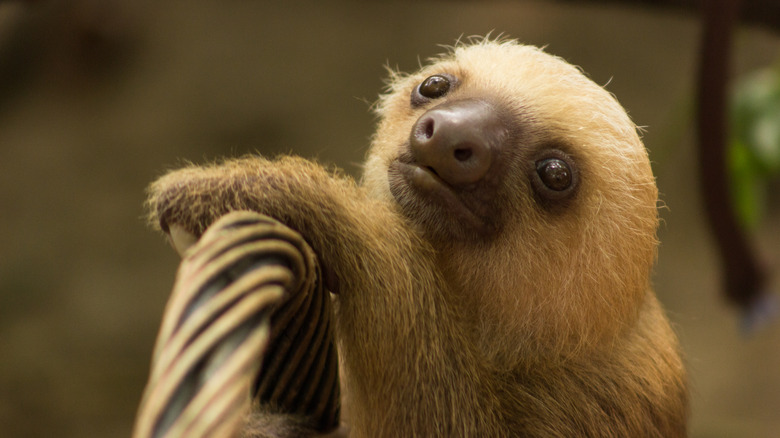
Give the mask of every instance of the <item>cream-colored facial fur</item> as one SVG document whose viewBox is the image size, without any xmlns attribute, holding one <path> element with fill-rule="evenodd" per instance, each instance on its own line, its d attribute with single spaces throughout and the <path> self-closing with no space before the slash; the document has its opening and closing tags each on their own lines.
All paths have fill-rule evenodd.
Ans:
<svg viewBox="0 0 780 438">
<path fill-rule="evenodd" d="M 447 72 L 459 78 L 461 86 L 442 100 L 489 95 L 507 105 L 542 141 L 561 142 L 576 156 L 583 182 L 575 207 L 557 216 L 541 214 L 533 203 L 530 188 L 520 180 L 511 206 L 515 217 L 502 237 L 491 245 L 491 258 L 454 243 L 444 263 L 452 268 L 447 272 L 465 295 L 480 295 L 475 299 L 488 339 L 507 332 L 522 333 L 534 343 L 592 345 L 614 335 L 635 323 L 639 306 L 649 286 L 648 278 L 655 258 L 656 201 L 658 195 L 647 156 L 634 125 L 613 96 L 584 76 L 578 69 L 533 47 L 487 42 L 470 46 L 460 46 L 414 75 L 395 77 L 376 109 L 381 119 L 366 166 L 363 184 L 374 196 L 392 201 L 385 171 L 407 139 L 412 124 L 426 108 L 409 109 L 410 90 L 430 75 Z M 498 321 L 512 326 L 492 329 Z M 533 146 L 517 143 L 516 148 Z"/>
</svg>

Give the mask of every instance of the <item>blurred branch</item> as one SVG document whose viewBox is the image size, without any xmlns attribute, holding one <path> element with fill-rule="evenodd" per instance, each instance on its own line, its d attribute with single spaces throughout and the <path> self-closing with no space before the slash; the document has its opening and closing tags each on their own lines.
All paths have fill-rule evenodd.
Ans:
<svg viewBox="0 0 780 438">
<path fill-rule="evenodd" d="M 766 286 L 768 274 L 752 247 L 750 240 L 738 221 L 729 188 L 728 171 L 726 160 L 729 134 L 727 117 L 729 81 L 733 35 L 739 19 L 740 0 L 708 0 L 702 14 L 703 28 L 700 50 L 697 115 L 698 146 L 702 194 L 705 208 L 721 257 L 725 295 L 728 300 L 742 309 L 747 326 L 753 325 L 765 309 L 767 303 Z"/>
</svg>

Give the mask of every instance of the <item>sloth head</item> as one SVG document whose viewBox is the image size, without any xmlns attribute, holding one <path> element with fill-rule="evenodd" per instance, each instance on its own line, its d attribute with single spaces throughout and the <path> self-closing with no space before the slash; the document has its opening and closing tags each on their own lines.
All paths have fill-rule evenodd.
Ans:
<svg viewBox="0 0 780 438">
<path fill-rule="evenodd" d="M 373 195 L 391 203 L 435 249 L 440 249 L 443 270 L 464 294 L 464 299 L 481 309 L 480 324 L 488 326 L 504 320 L 534 320 L 542 315 L 548 320 L 531 328 L 545 330 L 549 324 L 558 324 L 562 334 L 556 345 L 587 343 L 613 334 L 622 324 L 598 324 L 602 318 L 617 318 L 630 326 L 645 292 L 656 251 L 657 193 L 647 155 L 632 121 L 614 97 L 565 61 L 537 49 L 511 41 L 499 42 L 486 40 L 473 45 L 459 46 L 412 75 L 393 74 L 388 91 L 376 105 L 380 121 L 366 165 L 363 184 Z M 516 290 L 494 294 L 499 300 L 488 299 L 476 290 L 497 290 L 510 286 Z M 580 306 L 575 315 L 565 309 L 546 309 L 555 306 Z M 498 273 L 489 280 L 485 285 L 485 270 Z M 514 312 L 513 317 L 503 318 L 493 312 Z M 556 321 L 555 313 L 565 315 Z"/>
</svg>

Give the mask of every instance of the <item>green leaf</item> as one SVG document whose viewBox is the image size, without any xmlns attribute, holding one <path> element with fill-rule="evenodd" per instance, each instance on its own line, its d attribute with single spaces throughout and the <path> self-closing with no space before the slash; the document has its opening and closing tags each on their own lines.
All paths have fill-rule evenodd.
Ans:
<svg viewBox="0 0 780 438">
<path fill-rule="evenodd" d="M 766 185 L 769 180 L 780 175 L 780 66 L 776 68 L 763 70 L 752 74 L 737 84 L 732 102 L 731 127 L 732 133 L 728 155 L 732 199 L 740 219 L 745 226 L 751 228 L 757 224 L 763 212 Z"/>
</svg>

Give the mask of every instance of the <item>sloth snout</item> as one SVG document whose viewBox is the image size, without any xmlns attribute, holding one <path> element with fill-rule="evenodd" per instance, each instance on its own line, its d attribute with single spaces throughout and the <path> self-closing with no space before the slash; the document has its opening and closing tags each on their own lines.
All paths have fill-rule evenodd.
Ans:
<svg viewBox="0 0 780 438">
<path fill-rule="evenodd" d="M 431 109 L 422 115 L 413 126 L 410 137 L 410 148 L 418 165 L 429 168 L 447 183 L 455 187 L 476 183 L 483 179 L 490 170 L 496 155 L 501 146 L 506 129 L 495 108 L 486 101 L 469 99 L 444 103 Z"/>
</svg>

